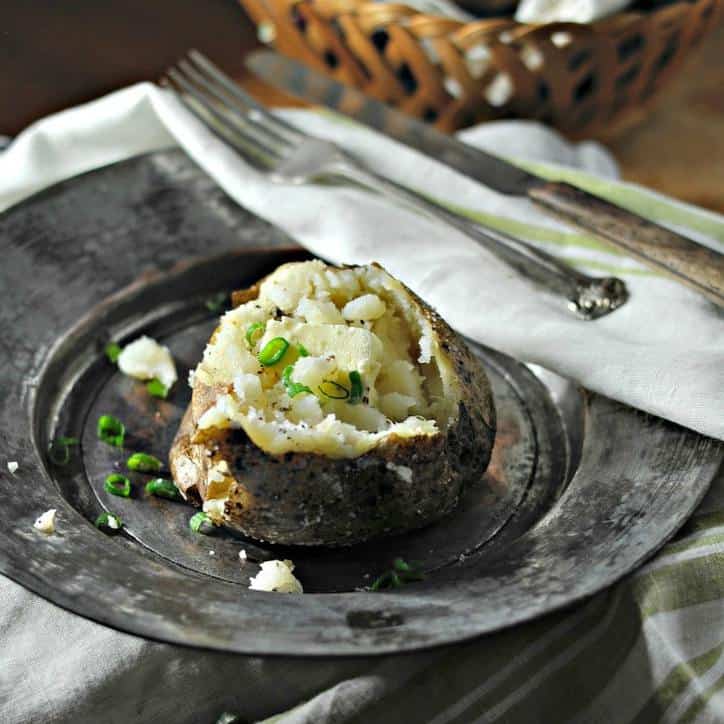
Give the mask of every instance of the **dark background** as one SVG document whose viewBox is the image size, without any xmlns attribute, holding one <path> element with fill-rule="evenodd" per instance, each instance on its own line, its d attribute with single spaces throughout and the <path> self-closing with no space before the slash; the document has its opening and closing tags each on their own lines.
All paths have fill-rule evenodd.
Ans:
<svg viewBox="0 0 724 724">
<path fill-rule="evenodd" d="M 243 74 L 243 54 L 257 45 L 253 26 L 235 0 L 0 0 L 0 134 L 14 135 L 32 121 L 51 112 L 94 98 L 115 88 L 141 80 L 153 80 L 190 47 L 199 48 L 268 104 L 285 103 L 285 97 Z M 695 53 L 643 122 L 606 141 L 621 164 L 624 177 L 656 188 L 672 195 L 724 212 L 724 27 L 719 27 Z"/>
</svg>

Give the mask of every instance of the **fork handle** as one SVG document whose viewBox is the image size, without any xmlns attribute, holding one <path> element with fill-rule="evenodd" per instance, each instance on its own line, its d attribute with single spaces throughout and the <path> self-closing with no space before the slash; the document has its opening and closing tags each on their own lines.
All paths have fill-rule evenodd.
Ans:
<svg viewBox="0 0 724 724">
<path fill-rule="evenodd" d="M 375 192 L 386 194 L 434 219 L 441 221 L 459 230 L 517 270 L 520 274 L 556 295 L 562 296 L 567 300 L 569 309 L 582 319 L 591 320 L 606 315 L 622 305 L 628 297 L 624 282 L 614 277 L 597 278 L 586 275 L 561 262 L 552 256 L 519 239 L 498 231 L 484 230 L 473 222 L 409 188 L 395 182 L 355 163 L 341 159 L 334 169 L 337 176 L 361 185 Z"/>
<path fill-rule="evenodd" d="M 537 204 L 570 224 L 596 234 L 607 242 L 617 246 L 646 264 L 671 276 L 678 281 L 688 285 L 720 306 L 724 306 L 724 256 L 691 240 L 591 194 L 563 182 L 545 182 L 528 190 L 528 196 Z"/>
</svg>

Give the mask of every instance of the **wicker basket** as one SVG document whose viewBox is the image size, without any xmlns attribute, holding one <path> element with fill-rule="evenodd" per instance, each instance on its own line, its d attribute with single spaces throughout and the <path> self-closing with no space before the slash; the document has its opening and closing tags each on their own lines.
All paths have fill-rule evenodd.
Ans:
<svg viewBox="0 0 724 724">
<path fill-rule="evenodd" d="M 504 118 L 531 118 L 553 125 L 571 137 L 602 136 L 637 116 L 680 66 L 688 52 L 720 18 L 724 0 L 696 0 L 660 6 L 645 12 L 625 12 L 588 25 L 565 23 L 526 25 L 504 18 L 478 20 L 468 23 L 422 14 L 404 5 L 372 3 L 361 0 L 240 0 L 259 29 L 261 37 L 282 52 L 358 88 L 413 115 L 435 123 L 441 130 L 450 131 L 482 121 Z"/>
</svg>

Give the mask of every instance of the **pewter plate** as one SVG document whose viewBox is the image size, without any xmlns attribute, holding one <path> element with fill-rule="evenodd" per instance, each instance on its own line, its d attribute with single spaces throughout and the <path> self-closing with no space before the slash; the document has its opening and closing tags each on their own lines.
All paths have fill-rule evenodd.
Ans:
<svg viewBox="0 0 724 724">
<path fill-rule="evenodd" d="M 459 509 L 445 520 L 414 533 L 341 550 L 281 548 L 245 540 L 220 531 L 211 536 L 195 535 L 187 528 L 192 509 L 183 504 L 146 498 L 143 475 L 134 477 L 134 498 L 127 500 L 106 495 L 102 481 L 133 449 L 164 457 L 191 392 L 182 380 L 200 355 L 216 319 L 203 302 L 219 291 L 244 287 L 282 262 L 306 256 L 273 228 L 234 205 L 179 151 L 136 158 L 71 180 L 38 195 L 0 217 L 2 312 L 0 442 L 3 457 L 21 464 L 15 476 L 0 470 L 0 570 L 26 587 L 76 613 L 138 635 L 181 644 L 253 654 L 318 655 L 366 655 L 409 651 L 463 640 L 539 616 L 601 590 L 629 572 L 664 543 L 681 526 L 705 492 L 724 454 L 720 443 L 579 389 L 551 372 L 530 369 L 492 350 L 477 348 L 490 374 L 500 423 L 491 465 L 485 476 L 469 489 Z M 130 340 L 145 332 L 171 346 L 182 378 L 165 402 L 149 397 L 142 385 L 118 374 L 101 353 L 107 339 Z M 249 591 L 248 582 L 263 559 L 292 557 L 307 594 L 293 597 Z M 427 579 L 384 594 L 363 590 L 399 556 L 421 564 Z M 104 412 L 118 415 L 129 429 L 126 452 L 98 443 L 94 423 Z M 66 465 L 53 465 L 46 450 L 56 435 L 74 436 L 82 442 Z M 104 508 L 122 516 L 124 533 L 110 539 L 91 523 Z M 57 534 L 47 537 L 32 529 L 35 516 L 52 506 L 58 509 Z M 252 561 L 243 567 L 237 556 L 243 547 Z"/>
</svg>

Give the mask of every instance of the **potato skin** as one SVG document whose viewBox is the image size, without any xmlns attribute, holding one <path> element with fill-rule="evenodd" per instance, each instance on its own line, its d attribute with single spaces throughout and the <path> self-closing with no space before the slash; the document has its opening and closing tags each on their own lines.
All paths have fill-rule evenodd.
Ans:
<svg viewBox="0 0 724 724">
<path fill-rule="evenodd" d="M 430 321 L 442 347 L 452 361 L 462 389 L 458 418 L 451 427 L 434 436 L 407 438 L 391 436 L 369 452 L 355 458 L 334 459 L 315 453 L 268 454 L 254 444 L 241 429 L 195 431 L 198 419 L 224 391 L 195 382 L 191 401 L 170 451 L 170 467 L 177 485 L 187 498 L 197 503 L 204 499 L 210 469 L 221 460 L 227 461 L 234 479 L 224 511 L 227 526 L 257 540 L 280 544 L 341 546 L 350 545 L 376 537 L 420 528 L 452 512 L 464 485 L 480 479 L 488 465 L 495 435 L 495 412 L 489 383 L 480 363 L 457 334 L 434 311 L 408 289 L 409 294 Z M 235 305 L 257 297 L 258 284 L 234 295 Z"/>
</svg>

